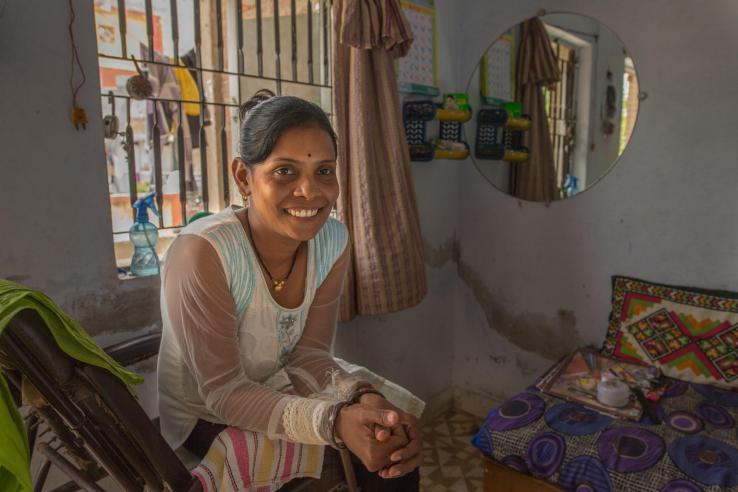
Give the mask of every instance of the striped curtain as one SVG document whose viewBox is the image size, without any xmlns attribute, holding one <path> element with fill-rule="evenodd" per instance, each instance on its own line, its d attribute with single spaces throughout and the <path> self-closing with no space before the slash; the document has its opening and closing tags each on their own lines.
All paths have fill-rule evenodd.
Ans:
<svg viewBox="0 0 738 492">
<path fill-rule="evenodd" d="M 511 190 L 513 195 L 526 200 L 549 202 L 559 198 L 557 185 L 553 151 L 545 108 L 545 103 L 542 87 L 557 82 L 560 77 L 556 59 L 551 47 L 548 35 L 541 20 L 537 17 L 525 21 L 521 28 L 521 38 L 517 66 L 517 100 L 523 104 L 523 113 L 530 115 L 532 122 L 530 130 L 524 133 L 524 143 L 530 150 L 530 161 L 512 165 Z"/>
<path fill-rule="evenodd" d="M 353 263 L 346 280 L 340 318 L 345 321 L 359 315 L 372 315 L 393 312 L 413 306 L 421 301 L 427 290 L 420 226 L 394 70 L 394 58 L 406 55 L 412 40 L 412 33 L 400 9 L 398 0 L 338 0 L 333 2 L 333 104 L 338 141 L 339 178 L 341 193 L 338 204 L 338 215 L 350 230 Z"/>
</svg>

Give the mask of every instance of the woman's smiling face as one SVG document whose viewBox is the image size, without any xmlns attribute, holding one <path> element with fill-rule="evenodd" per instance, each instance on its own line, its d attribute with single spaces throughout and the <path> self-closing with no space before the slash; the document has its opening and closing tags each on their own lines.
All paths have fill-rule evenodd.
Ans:
<svg viewBox="0 0 738 492">
<path fill-rule="evenodd" d="M 280 236 L 301 242 L 314 238 L 327 219 L 340 193 L 336 173 L 336 158 L 333 141 L 328 133 L 315 123 L 286 129 L 279 137 L 272 151 L 264 161 L 239 172 L 241 165 L 234 169 L 234 176 L 242 193 L 249 196 L 250 216 L 253 212 L 260 224 Z"/>
</svg>

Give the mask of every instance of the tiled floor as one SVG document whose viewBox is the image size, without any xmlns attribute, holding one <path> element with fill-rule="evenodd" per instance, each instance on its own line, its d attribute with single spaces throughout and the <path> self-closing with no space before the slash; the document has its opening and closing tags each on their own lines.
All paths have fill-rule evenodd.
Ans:
<svg viewBox="0 0 738 492">
<path fill-rule="evenodd" d="M 452 412 L 439 417 L 423 428 L 424 454 L 424 461 L 420 468 L 421 482 L 421 492 L 470 492 L 482 491 L 483 465 L 480 453 L 469 443 L 470 439 L 478 429 L 482 420 L 469 414 L 458 412 Z"/>
</svg>

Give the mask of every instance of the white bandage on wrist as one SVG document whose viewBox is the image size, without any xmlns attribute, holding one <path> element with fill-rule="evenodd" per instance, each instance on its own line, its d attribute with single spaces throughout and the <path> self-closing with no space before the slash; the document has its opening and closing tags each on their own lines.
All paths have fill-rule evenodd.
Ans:
<svg viewBox="0 0 738 492">
<path fill-rule="evenodd" d="M 324 445 L 329 444 L 324 431 L 325 422 L 330 411 L 332 403 L 328 401 L 323 401 L 314 399 L 300 398 L 295 398 L 288 402 L 284 409 L 282 416 L 282 421 L 284 429 L 288 439 L 295 442 L 307 444 L 317 444 Z"/>
</svg>

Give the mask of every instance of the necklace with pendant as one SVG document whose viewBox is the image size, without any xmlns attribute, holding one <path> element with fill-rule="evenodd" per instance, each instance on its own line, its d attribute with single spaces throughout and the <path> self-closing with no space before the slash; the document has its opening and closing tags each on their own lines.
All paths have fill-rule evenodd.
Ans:
<svg viewBox="0 0 738 492">
<path fill-rule="evenodd" d="M 275 279 L 265 264 L 256 246 L 253 236 L 248 217 L 248 211 L 246 217 L 246 223 L 249 231 L 249 235 L 252 239 L 253 247 L 260 265 L 266 272 L 274 288 L 275 292 L 279 292 L 283 290 L 285 283 L 289 278 L 295 266 L 298 253 L 300 248 L 298 246 L 295 251 L 289 271 L 283 279 Z"/>
</svg>

